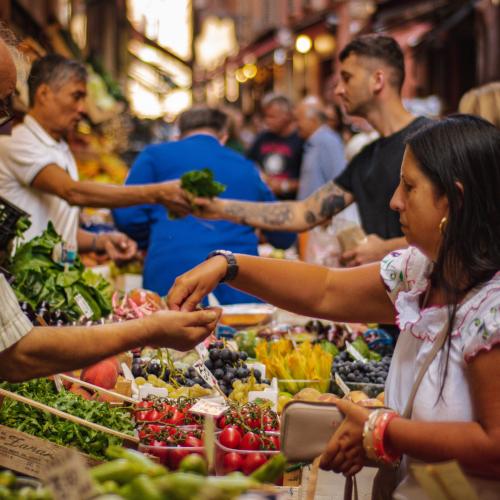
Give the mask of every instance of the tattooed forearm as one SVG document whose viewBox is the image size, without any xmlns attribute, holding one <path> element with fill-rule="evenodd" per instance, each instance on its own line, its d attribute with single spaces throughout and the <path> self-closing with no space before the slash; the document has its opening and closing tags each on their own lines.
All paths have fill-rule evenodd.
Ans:
<svg viewBox="0 0 500 500">
<path fill-rule="evenodd" d="M 306 200 L 305 199 L 306 208 L 304 212 L 304 219 L 307 225 L 311 227 L 326 221 L 342 210 L 353 201 L 351 194 L 346 192 L 333 182 L 330 182 L 319 189 Z"/>
<path fill-rule="evenodd" d="M 252 203 L 230 202 L 225 205 L 223 212 L 232 220 L 244 224 L 266 229 L 275 230 L 286 230 L 293 229 L 288 224 L 293 224 L 293 211 L 289 202 L 266 203 Z"/>
<path fill-rule="evenodd" d="M 343 195 L 332 194 L 326 198 L 322 201 L 321 206 L 320 215 L 324 218 L 329 218 L 342 210 L 346 207 L 345 199 Z"/>
</svg>

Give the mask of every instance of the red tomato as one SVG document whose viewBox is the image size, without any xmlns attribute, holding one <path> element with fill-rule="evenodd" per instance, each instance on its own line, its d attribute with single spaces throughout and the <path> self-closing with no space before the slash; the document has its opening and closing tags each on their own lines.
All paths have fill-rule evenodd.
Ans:
<svg viewBox="0 0 500 500">
<path fill-rule="evenodd" d="M 250 474 L 257 469 L 267 461 L 267 459 L 265 455 L 261 453 L 252 453 L 247 455 L 243 463 L 242 470 L 245 475 L 249 475 Z"/>
<path fill-rule="evenodd" d="M 174 408 L 173 411 L 168 413 L 163 419 L 164 422 L 175 426 L 181 425 L 184 423 L 185 419 L 185 413 L 180 411 L 176 408 Z"/>
<path fill-rule="evenodd" d="M 184 441 L 183 440 L 182 446 L 187 447 L 202 447 L 204 442 L 200 439 L 192 435 L 188 435 Z"/>
<path fill-rule="evenodd" d="M 150 410 L 144 410 L 140 411 L 136 411 L 134 414 L 135 419 L 138 421 L 146 421 L 147 419 L 147 415 L 149 414 Z"/>
<path fill-rule="evenodd" d="M 231 452 L 225 454 L 223 458 L 223 465 L 225 474 L 236 471 L 241 471 L 243 466 L 243 456 L 235 452 Z"/>
<path fill-rule="evenodd" d="M 278 436 L 266 436 L 262 438 L 261 443 L 261 449 L 264 450 L 268 450 L 275 451 L 280 450 L 280 440 Z"/>
<path fill-rule="evenodd" d="M 242 437 L 239 429 L 235 426 L 226 426 L 219 436 L 219 442 L 224 446 L 228 448 L 236 449 L 239 447 Z"/>
<path fill-rule="evenodd" d="M 257 450 L 259 449 L 261 444 L 261 440 L 259 436 L 256 434 L 252 432 L 247 432 L 242 438 L 239 447 L 239 449 L 244 450 Z"/>
<path fill-rule="evenodd" d="M 252 430 L 256 430 L 261 428 L 261 422 L 260 418 L 254 417 L 256 418 L 248 418 L 245 422 L 249 428 L 250 427 Z"/>
<path fill-rule="evenodd" d="M 154 405 L 154 402 L 152 401 L 148 401 L 144 400 L 146 401 L 141 401 L 136 404 L 135 407 L 139 409 L 150 408 Z"/>
<path fill-rule="evenodd" d="M 145 420 L 151 422 L 160 421 L 164 415 L 164 413 L 159 411 L 155 409 L 152 409 L 147 412 Z"/>
<path fill-rule="evenodd" d="M 269 431 L 273 431 L 278 430 L 279 426 L 277 421 L 278 420 L 268 415 L 264 415 L 263 419 L 264 429 L 264 430 Z"/>
</svg>

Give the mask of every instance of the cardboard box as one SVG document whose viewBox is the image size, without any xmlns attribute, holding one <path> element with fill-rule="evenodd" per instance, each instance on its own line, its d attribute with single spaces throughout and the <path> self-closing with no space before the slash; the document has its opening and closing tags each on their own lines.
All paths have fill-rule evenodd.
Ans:
<svg viewBox="0 0 500 500">
<path fill-rule="evenodd" d="M 53 461 L 56 455 L 68 448 L 2 425 L 0 425 L 0 466 L 10 469 L 19 473 L 39 478 L 41 477 L 48 464 Z M 101 462 L 85 454 L 78 452 L 89 466 L 93 466 Z"/>
</svg>

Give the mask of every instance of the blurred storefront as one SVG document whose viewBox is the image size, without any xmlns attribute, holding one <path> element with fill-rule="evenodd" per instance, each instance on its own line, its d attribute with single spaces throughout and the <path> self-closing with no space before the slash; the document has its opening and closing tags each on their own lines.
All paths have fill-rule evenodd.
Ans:
<svg viewBox="0 0 500 500">
<path fill-rule="evenodd" d="M 443 111 L 455 110 L 461 95 L 471 87 L 500 78 L 499 56 L 500 4 L 497 0 L 332 0 L 299 0 L 267 2 L 263 0 L 236 1 L 195 0 L 193 5 L 196 17 L 201 27 L 206 20 L 234 27 L 239 49 L 235 52 L 236 43 L 220 41 L 218 56 L 208 67 L 195 58 L 194 71 L 195 101 L 207 99 L 211 102 L 236 102 L 245 113 L 251 113 L 264 93 L 271 91 L 283 93 L 296 100 L 306 94 L 325 95 L 335 78 L 337 52 L 353 37 L 359 34 L 373 32 L 386 33 L 396 37 L 405 52 L 407 77 L 403 91 L 404 98 L 414 98 L 432 95 L 438 95 L 443 103 Z M 201 46 L 213 44 L 213 40 L 198 35 L 194 41 Z"/>
</svg>

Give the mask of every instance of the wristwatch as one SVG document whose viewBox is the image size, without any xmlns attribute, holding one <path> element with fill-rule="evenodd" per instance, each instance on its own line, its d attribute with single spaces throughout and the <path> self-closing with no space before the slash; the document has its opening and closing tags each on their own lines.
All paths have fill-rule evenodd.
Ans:
<svg viewBox="0 0 500 500">
<path fill-rule="evenodd" d="M 207 260 L 218 255 L 222 256 L 226 259 L 227 263 L 227 270 L 225 275 L 220 282 L 226 282 L 231 281 L 235 279 L 238 273 L 239 268 L 235 257 L 232 252 L 227 250 L 219 249 L 220 250 L 215 250 L 209 253 L 205 260 Z"/>
</svg>

